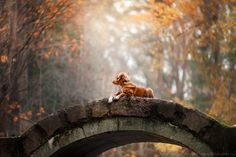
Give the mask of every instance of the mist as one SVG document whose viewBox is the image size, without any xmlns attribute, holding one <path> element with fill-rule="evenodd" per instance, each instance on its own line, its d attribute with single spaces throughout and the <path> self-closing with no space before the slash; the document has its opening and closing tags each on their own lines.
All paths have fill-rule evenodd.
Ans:
<svg viewBox="0 0 236 157">
<path fill-rule="evenodd" d="M 85 3 L 82 9 L 84 13 L 82 17 L 78 16 L 79 22 L 77 23 L 82 23 L 81 30 L 82 28 L 83 45 L 78 63 L 78 82 L 77 87 L 83 91 L 78 95 L 87 100 L 92 100 L 107 97 L 117 89 L 115 87 L 111 82 L 119 72 L 127 72 L 135 83 L 145 86 L 150 85 L 146 77 L 147 73 L 152 72 L 147 68 L 151 66 L 151 60 L 150 56 L 145 55 L 155 46 L 151 44 L 131 43 L 137 38 L 150 34 L 154 29 L 152 24 L 142 19 L 139 19 L 135 16 L 142 14 L 145 16 L 150 16 L 144 8 L 140 7 L 137 12 L 137 8 L 131 8 L 136 6 L 143 6 L 144 1 L 122 1 L 93 1 L 95 0 Z"/>
</svg>

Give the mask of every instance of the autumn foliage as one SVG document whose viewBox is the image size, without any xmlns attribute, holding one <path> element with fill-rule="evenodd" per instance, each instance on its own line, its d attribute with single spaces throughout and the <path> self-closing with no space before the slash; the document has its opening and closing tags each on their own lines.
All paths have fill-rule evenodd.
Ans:
<svg viewBox="0 0 236 157">
<path fill-rule="evenodd" d="M 229 124 L 235 124 L 236 120 L 236 65 L 236 9 L 236 0 L 139 0 L 135 1 L 129 0 L 56 0 L 39 0 L 35 1 L 29 0 L 2 0 L 0 4 L 0 136 L 12 136 L 20 134 L 35 122 L 63 107 L 80 104 L 86 101 L 109 96 L 113 87 L 110 81 L 117 72 L 126 71 L 136 83 L 154 88 L 155 97 L 174 100 L 186 106 L 197 108 L 220 121 Z M 138 156 L 136 149 L 141 145 L 132 145 L 121 148 L 115 148 L 112 153 L 127 156 Z M 152 144 L 143 144 L 153 150 L 165 150 L 162 146 L 156 146 Z M 181 153 L 189 157 L 192 153 L 185 150 Z M 131 150 L 122 154 L 121 149 Z M 177 151 L 175 146 L 172 151 Z"/>
</svg>

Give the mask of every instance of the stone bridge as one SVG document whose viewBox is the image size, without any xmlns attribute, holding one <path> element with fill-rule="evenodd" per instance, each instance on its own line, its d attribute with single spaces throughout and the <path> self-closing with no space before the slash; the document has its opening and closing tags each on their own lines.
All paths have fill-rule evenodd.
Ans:
<svg viewBox="0 0 236 157">
<path fill-rule="evenodd" d="M 223 125 L 212 118 L 202 113 L 195 109 L 184 107 L 171 101 L 156 99 L 132 98 L 123 98 L 119 101 L 108 104 L 106 99 L 67 108 L 49 116 L 36 124 L 19 137 L 13 138 L 4 138 L 0 139 L 0 157 L 94 157 L 107 150 L 115 147 L 131 143 L 142 142 L 157 142 L 174 144 L 189 148 L 200 156 L 236 156 L 236 128 Z"/>
</svg>

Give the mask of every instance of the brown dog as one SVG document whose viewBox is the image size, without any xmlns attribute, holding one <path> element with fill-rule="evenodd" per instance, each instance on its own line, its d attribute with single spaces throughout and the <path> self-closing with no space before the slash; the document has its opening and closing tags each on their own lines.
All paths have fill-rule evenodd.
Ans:
<svg viewBox="0 0 236 157">
<path fill-rule="evenodd" d="M 112 95 L 109 99 L 109 103 L 110 103 L 114 100 L 118 100 L 120 97 L 127 96 L 147 97 L 152 98 L 154 97 L 153 90 L 151 88 L 147 88 L 135 85 L 135 84 L 131 82 L 127 74 L 123 72 L 122 72 L 117 75 L 115 80 L 114 80 L 111 82 L 115 85 L 118 85 L 120 88 L 120 90 L 116 93 Z"/>
</svg>

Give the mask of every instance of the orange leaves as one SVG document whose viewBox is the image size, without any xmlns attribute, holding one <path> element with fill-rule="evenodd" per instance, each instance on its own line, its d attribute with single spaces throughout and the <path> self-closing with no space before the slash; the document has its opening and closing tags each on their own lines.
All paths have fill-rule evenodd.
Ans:
<svg viewBox="0 0 236 157">
<path fill-rule="evenodd" d="M 180 151 L 182 148 L 181 146 L 169 144 L 161 143 L 157 143 L 159 144 L 154 144 L 155 148 L 156 149 L 161 152 L 172 152 L 176 153 Z"/>
<path fill-rule="evenodd" d="M 33 119 L 34 114 L 37 114 L 35 115 L 39 117 L 44 116 L 42 115 L 46 113 L 45 108 L 41 106 L 38 110 L 39 111 L 34 112 L 36 111 L 33 112 L 33 110 L 29 110 L 21 113 L 17 115 L 14 115 L 12 118 L 12 122 L 14 123 L 18 122 L 22 120 L 31 121 L 32 117 Z"/>
<path fill-rule="evenodd" d="M 20 109 L 21 106 L 20 105 L 18 102 L 13 102 L 7 106 L 5 110 L 6 110 L 7 113 L 10 113 L 16 110 Z"/>
<path fill-rule="evenodd" d="M 152 15 L 154 17 L 153 22 L 154 25 L 157 31 L 158 31 L 162 28 L 167 27 L 172 24 L 175 20 L 177 20 L 180 15 L 180 14 L 179 10 L 171 6 L 170 4 L 174 3 L 174 0 L 165 0 L 163 4 L 163 2 L 158 2 L 151 0 L 147 2 L 149 2 L 149 8 Z"/>
<path fill-rule="evenodd" d="M 12 116 L 12 122 L 14 123 L 18 122 L 22 120 L 31 121 L 31 120 L 35 115 L 39 118 L 45 114 L 46 112 L 45 108 L 42 106 L 40 106 L 38 110 L 35 110 L 29 109 L 23 112 L 20 110 L 23 110 L 22 105 L 15 101 L 10 104 L 6 106 L 5 111 L 8 115 Z"/>
<path fill-rule="evenodd" d="M 61 0 L 54 2 L 49 0 L 48 2 L 47 0 L 47 3 L 49 10 L 48 18 L 50 19 L 54 19 L 59 16 L 70 17 L 70 14 L 71 16 L 73 11 L 71 2 L 67 0 Z"/>
<path fill-rule="evenodd" d="M 75 13 L 75 9 L 74 5 L 70 4 L 69 3 L 69 7 L 67 7 L 67 8 L 63 15 L 65 20 L 72 18 Z"/>
<path fill-rule="evenodd" d="M 42 116 L 45 112 L 45 108 L 41 106 L 39 109 L 38 113 L 35 115 L 39 116 Z"/>
<path fill-rule="evenodd" d="M 69 38 L 67 35 L 63 37 L 60 42 L 57 43 L 57 46 L 53 47 L 55 48 L 50 48 L 48 51 L 43 53 L 43 58 L 46 59 L 46 60 L 51 58 L 52 57 L 56 57 L 60 55 L 61 53 L 62 55 L 61 50 L 63 49 L 68 51 L 68 53 L 76 55 L 79 55 L 77 54 L 76 54 L 80 48 L 81 46 L 78 40 L 77 42 L 77 39 L 71 38 L 73 39 Z M 68 61 L 71 62 L 71 61 L 72 60 Z"/>
<path fill-rule="evenodd" d="M 29 120 L 33 117 L 32 116 L 33 111 L 32 110 L 28 110 L 30 111 L 27 111 L 18 115 L 14 116 L 12 119 L 13 122 L 15 123 L 21 120 Z"/>
<path fill-rule="evenodd" d="M 83 0 L 77 0 L 77 4 L 80 5 L 85 1 Z"/>
<path fill-rule="evenodd" d="M 76 39 L 72 39 L 71 42 L 70 51 L 74 53 L 75 52 L 79 49 L 79 47 L 78 43 Z"/>
<path fill-rule="evenodd" d="M 72 6 L 72 2 L 67 0 L 59 0 L 57 1 L 47 0 L 43 2 L 38 6 L 37 5 L 36 11 L 33 13 L 31 14 L 36 14 L 34 15 L 38 17 L 37 18 L 34 23 L 36 27 L 42 27 L 42 26 L 46 29 L 52 28 L 56 23 L 57 22 L 61 20 L 64 21 L 70 17 L 72 16 L 72 12 L 74 11 Z"/>
<path fill-rule="evenodd" d="M 224 119 L 226 122 L 234 124 L 235 120 L 234 119 L 236 118 L 235 111 L 235 107 L 234 107 L 236 103 L 235 95 L 232 95 L 229 99 L 228 95 L 228 91 L 224 84 L 222 83 L 218 83 L 219 87 L 217 88 L 219 88 L 217 92 L 214 97 L 212 104 L 212 105 L 209 110 L 209 114 L 212 116 L 217 118 Z"/>
<path fill-rule="evenodd" d="M 44 60 L 45 59 L 49 59 L 53 54 L 54 56 L 54 53 L 51 49 L 49 50 L 45 53 L 43 55 Z"/>
<path fill-rule="evenodd" d="M 45 113 L 45 109 L 41 106 L 39 109 L 39 113 Z"/>
<path fill-rule="evenodd" d="M 135 151 L 132 150 L 127 153 L 123 155 L 125 156 L 123 157 L 137 157 L 136 153 L 137 154 Z"/>
<path fill-rule="evenodd" d="M 34 32 L 33 35 L 35 38 L 39 36 L 41 34 L 38 32 Z"/>
<path fill-rule="evenodd" d="M 44 28 L 44 36 L 42 40 L 37 43 L 36 48 L 39 49 L 43 49 L 44 47 L 45 52 L 43 52 L 42 57 L 45 59 L 50 59 L 50 57 L 54 57 L 60 55 L 63 50 L 68 49 L 70 53 L 71 52 L 75 52 L 77 51 L 79 47 L 77 43 L 77 41 L 75 41 L 70 38 L 68 38 L 68 33 L 65 26 L 66 26 L 68 22 L 74 14 L 75 12 L 75 6 L 72 1 L 64 0 L 60 0 L 56 1 L 50 0 L 46 0 L 37 7 L 37 12 L 38 10 L 39 17 L 35 22 L 35 26 L 40 28 Z M 41 32 L 36 29 L 37 31 L 32 34 L 35 39 L 39 37 Z M 60 32 L 60 35 L 57 33 Z"/>
<path fill-rule="evenodd" d="M 37 19 L 35 22 L 36 25 L 40 24 L 40 19 Z"/>
<path fill-rule="evenodd" d="M 9 29 L 7 25 L 5 25 L 1 28 L 0 29 L 0 33 L 6 33 L 10 30 Z"/>
<path fill-rule="evenodd" d="M 175 0 L 163 0 L 165 4 L 166 3 L 167 5 L 171 5 L 174 1 L 175 3 Z"/>
<path fill-rule="evenodd" d="M 0 62 L 3 63 L 7 63 L 8 62 L 8 58 L 7 55 L 0 55 Z"/>
<path fill-rule="evenodd" d="M 154 4 L 156 1 L 157 0 L 148 0 L 148 3 Z"/>
<path fill-rule="evenodd" d="M 178 5 L 179 5 L 178 7 L 183 14 L 194 20 L 199 18 L 202 17 L 200 12 L 199 11 L 199 5 L 201 5 L 197 2 L 199 1 L 197 0 L 194 2 L 186 0 L 181 1 Z"/>
<path fill-rule="evenodd" d="M 14 116 L 16 117 L 13 117 L 12 121 L 15 123 L 19 120 L 18 116 Z"/>
<path fill-rule="evenodd" d="M 43 5 L 39 5 L 36 10 L 37 13 L 39 14 L 43 14 L 45 11 L 45 9 Z"/>
<path fill-rule="evenodd" d="M 59 9 L 56 7 L 58 6 L 52 5 L 51 4 L 50 9 L 51 14 L 57 14 L 57 13 Z"/>
</svg>

